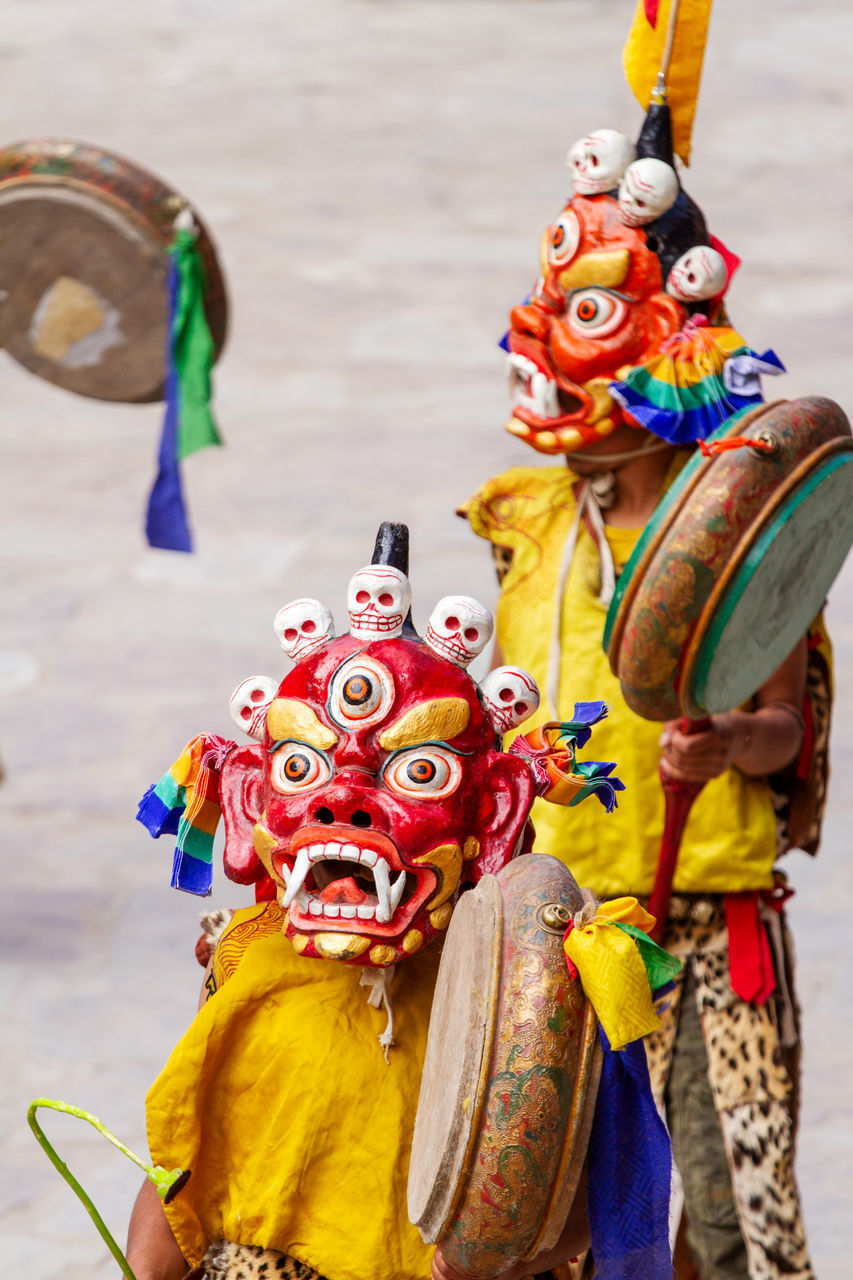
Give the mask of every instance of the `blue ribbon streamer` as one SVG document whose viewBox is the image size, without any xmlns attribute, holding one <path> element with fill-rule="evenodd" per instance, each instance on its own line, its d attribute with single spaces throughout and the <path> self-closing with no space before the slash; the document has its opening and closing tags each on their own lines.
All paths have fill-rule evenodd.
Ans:
<svg viewBox="0 0 853 1280">
<path fill-rule="evenodd" d="M 192 552 L 193 547 L 182 490 L 177 451 L 180 389 L 173 354 L 173 330 L 179 292 L 180 278 L 174 256 L 170 254 L 167 285 L 168 305 L 167 346 L 166 407 L 158 458 L 159 470 L 149 497 L 146 519 L 146 534 L 149 545 L 159 549 Z"/>
<path fill-rule="evenodd" d="M 604 1058 L 588 1156 L 589 1183 L 588 1200 L 592 1250 L 596 1268 L 596 1280 L 671 1280 L 673 1272 L 669 1236 L 669 1211 L 672 1154 L 669 1137 L 653 1101 L 643 1040 L 635 1041 L 617 1052 L 610 1049 L 605 1033 L 601 1030 Z"/>
</svg>

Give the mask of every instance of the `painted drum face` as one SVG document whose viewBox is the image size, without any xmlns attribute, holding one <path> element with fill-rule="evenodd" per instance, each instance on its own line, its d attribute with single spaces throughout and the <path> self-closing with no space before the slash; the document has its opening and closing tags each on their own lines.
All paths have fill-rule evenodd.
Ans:
<svg viewBox="0 0 853 1280">
<path fill-rule="evenodd" d="M 648 247 L 643 228 L 627 226 L 620 216 L 617 201 L 610 195 L 573 198 L 543 235 L 541 254 L 541 280 L 531 301 L 511 311 L 509 368 L 512 416 L 506 428 L 543 453 L 554 454 L 578 449 L 606 436 L 625 419 L 609 392 L 609 383 L 657 351 L 668 336 L 678 331 L 688 316 L 685 308 L 664 293 L 659 261 Z"/>
<path fill-rule="evenodd" d="M 245 839 L 247 821 L 255 851 L 279 887 L 279 899 L 287 911 L 286 931 L 298 953 L 384 967 L 415 953 L 446 928 L 462 884 L 506 863 L 519 844 L 533 793 L 527 767 L 496 749 L 495 729 L 469 676 L 418 640 L 396 639 L 367 643 L 349 634 L 332 641 L 288 673 L 268 707 L 265 736 L 253 779 L 241 782 L 241 819 L 234 804 L 225 807 L 227 842 Z"/>
</svg>

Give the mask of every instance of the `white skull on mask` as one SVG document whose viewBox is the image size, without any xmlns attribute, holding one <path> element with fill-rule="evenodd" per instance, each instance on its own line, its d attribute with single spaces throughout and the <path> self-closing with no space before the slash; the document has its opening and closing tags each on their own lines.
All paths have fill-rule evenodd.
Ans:
<svg viewBox="0 0 853 1280">
<path fill-rule="evenodd" d="M 540 700 L 539 688 L 531 675 L 522 669 L 512 666 L 503 666 L 490 671 L 479 685 L 498 733 L 503 734 L 519 725 L 537 711 Z"/>
<path fill-rule="evenodd" d="M 628 166 L 620 183 L 618 197 L 620 216 L 626 225 L 634 227 L 644 225 L 661 217 L 675 202 L 679 193 L 679 183 L 674 168 L 662 161 L 649 157 L 636 161 Z"/>
<path fill-rule="evenodd" d="M 456 595 L 443 597 L 434 608 L 429 619 L 425 637 L 426 643 L 437 653 L 464 669 L 483 651 L 493 633 L 494 623 L 491 613 L 474 599 L 468 596 Z"/>
<path fill-rule="evenodd" d="M 635 158 L 635 148 L 633 142 L 623 134 L 613 129 L 601 129 L 576 142 L 569 151 L 566 162 L 572 173 L 575 194 L 586 196 L 601 194 L 615 189 L 627 167 Z"/>
<path fill-rule="evenodd" d="M 666 292 L 682 302 L 690 303 L 717 297 L 725 288 L 727 277 L 726 263 L 721 254 L 710 246 L 700 245 L 690 249 L 678 259 L 670 271 L 666 284 Z"/>
<path fill-rule="evenodd" d="M 408 578 L 397 569 L 387 565 L 369 565 L 356 573 L 351 580 L 348 588 L 347 599 L 351 634 L 362 640 L 373 640 L 399 637 L 411 604 L 411 590 Z"/>
<path fill-rule="evenodd" d="M 331 612 L 318 600 L 311 598 L 300 598 L 285 605 L 275 615 L 273 627 L 282 649 L 292 661 L 299 662 L 334 635 L 334 624 Z"/>
<path fill-rule="evenodd" d="M 274 697 L 278 686 L 276 680 L 263 676 L 255 676 L 242 681 L 232 693 L 229 703 L 230 714 L 234 723 L 248 735 L 258 741 L 262 741 L 264 736 L 266 715 L 268 708 Z"/>
</svg>

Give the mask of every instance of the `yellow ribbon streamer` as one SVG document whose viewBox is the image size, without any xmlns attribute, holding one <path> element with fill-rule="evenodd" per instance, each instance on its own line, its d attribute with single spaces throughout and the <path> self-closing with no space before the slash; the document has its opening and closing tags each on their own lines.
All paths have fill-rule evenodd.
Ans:
<svg viewBox="0 0 853 1280">
<path fill-rule="evenodd" d="M 631 936 L 615 926 L 616 921 L 633 925 L 648 933 L 655 922 L 653 917 L 641 907 L 635 898 L 625 897 L 600 904 L 593 919 L 570 930 L 564 941 L 565 953 L 577 968 L 583 987 L 604 1029 L 612 1049 L 616 1050 L 654 1030 L 658 1025 L 645 968 L 637 946 Z"/>
<path fill-rule="evenodd" d="M 659 71 L 664 69 L 672 121 L 674 149 L 685 165 L 689 165 L 692 129 L 701 75 L 712 0 L 660 0 L 656 26 L 652 28 L 645 15 L 644 0 L 638 0 L 636 15 L 623 52 L 624 66 L 628 84 L 644 110 L 648 108 Z M 671 57 L 668 70 L 662 67 L 673 2 L 678 3 Z"/>
</svg>

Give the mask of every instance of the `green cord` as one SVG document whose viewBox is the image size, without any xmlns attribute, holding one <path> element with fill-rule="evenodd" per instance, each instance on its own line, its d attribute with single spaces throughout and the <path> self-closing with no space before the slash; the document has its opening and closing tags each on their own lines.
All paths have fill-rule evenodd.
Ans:
<svg viewBox="0 0 853 1280">
<path fill-rule="evenodd" d="M 154 1184 L 162 1201 L 167 1204 L 187 1182 L 190 1172 L 177 1169 L 170 1171 L 146 1163 L 101 1124 L 95 1116 L 64 1102 L 38 1097 L 30 1104 L 27 1114 L 28 1123 L 41 1147 L 64 1180 L 71 1186 L 86 1209 L 114 1259 L 118 1264 L 127 1280 L 137 1280 L 124 1255 L 116 1243 L 88 1195 L 49 1142 L 34 1116 L 40 1106 L 71 1115 L 86 1121 L 140 1168 Z"/>
</svg>

